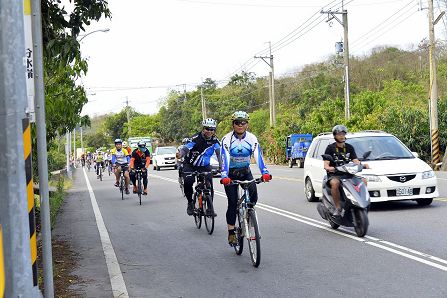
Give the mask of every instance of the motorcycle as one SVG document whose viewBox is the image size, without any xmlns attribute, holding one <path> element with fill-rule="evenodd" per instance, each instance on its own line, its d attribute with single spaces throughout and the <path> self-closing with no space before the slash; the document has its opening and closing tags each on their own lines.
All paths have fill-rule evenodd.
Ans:
<svg viewBox="0 0 447 298">
<path fill-rule="evenodd" d="M 346 160 L 336 160 L 331 156 L 326 154 L 322 155 L 323 160 L 327 160 L 336 164 L 335 168 L 337 173 L 340 178 L 340 204 L 342 209 L 341 214 L 341 218 L 334 218 L 333 214 L 335 210 L 334 202 L 331 193 L 331 188 L 327 184 L 328 179 L 326 175 L 323 181 L 323 194 L 317 209 L 321 217 L 329 222 L 330 226 L 336 230 L 340 225 L 348 227 L 354 227 L 356 233 L 358 237 L 362 237 L 366 235 L 369 226 L 368 213 L 370 205 L 370 198 L 369 193 L 365 184 L 361 177 L 355 174 L 361 172 L 363 168 L 362 164 L 356 164 L 351 161 L 346 164 Z M 366 152 L 363 159 L 366 159 L 370 152 Z"/>
</svg>

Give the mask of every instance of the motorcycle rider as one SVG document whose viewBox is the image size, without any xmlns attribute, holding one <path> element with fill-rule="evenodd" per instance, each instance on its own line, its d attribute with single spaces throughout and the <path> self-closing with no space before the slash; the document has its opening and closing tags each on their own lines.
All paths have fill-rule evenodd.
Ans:
<svg viewBox="0 0 447 298">
<path fill-rule="evenodd" d="M 332 156 L 336 160 L 343 161 L 343 163 L 347 163 L 351 161 L 356 164 L 360 164 L 360 161 L 357 156 L 354 147 L 348 143 L 346 143 L 346 136 L 348 129 L 343 125 L 335 125 L 332 130 L 335 141 L 334 143 L 328 145 L 324 153 Z M 340 190 L 339 192 L 340 182 L 340 175 L 336 171 L 335 167 L 339 165 L 335 164 L 334 162 L 328 160 L 324 160 L 324 168 L 327 172 L 328 179 L 327 184 L 331 189 L 331 193 L 336 209 L 332 216 L 336 219 L 340 219 L 341 217 Z M 363 164 L 363 168 L 367 169 L 370 167 L 366 164 Z M 366 181 L 364 180 L 364 181 L 366 185 Z"/>
</svg>

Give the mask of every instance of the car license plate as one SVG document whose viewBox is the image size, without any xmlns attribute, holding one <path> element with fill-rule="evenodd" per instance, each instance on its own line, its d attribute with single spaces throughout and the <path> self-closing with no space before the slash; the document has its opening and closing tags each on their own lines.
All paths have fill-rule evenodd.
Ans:
<svg viewBox="0 0 447 298">
<path fill-rule="evenodd" d="M 400 187 L 402 188 L 397 188 L 396 191 L 396 196 L 409 196 L 413 195 L 413 188 L 409 187 Z"/>
</svg>

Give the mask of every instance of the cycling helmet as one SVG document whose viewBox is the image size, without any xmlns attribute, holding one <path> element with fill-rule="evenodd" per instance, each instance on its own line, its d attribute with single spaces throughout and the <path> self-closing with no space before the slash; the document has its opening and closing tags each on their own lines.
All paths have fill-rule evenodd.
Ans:
<svg viewBox="0 0 447 298">
<path fill-rule="evenodd" d="M 332 132 L 334 136 L 339 133 L 342 132 L 346 133 L 345 134 L 348 132 L 348 128 L 347 130 L 346 126 L 342 125 L 337 125 L 333 127 Z"/>
<path fill-rule="evenodd" d="M 202 121 L 202 126 L 205 127 L 216 128 L 217 124 L 216 120 L 215 120 L 211 118 L 208 118 Z"/>
<path fill-rule="evenodd" d="M 231 119 L 233 120 L 231 121 L 239 120 L 243 120 L 248 121 L 250 119 L 248 113 L 247 113 L 244 111 L 237 111 L 233 113 Z"/>
<path fill-rule="evenodd" d="M 127 143 L 128 142 L 124 141 L 122 143 L 124 147 L 127 147 Z"/>
<path fill-rule="evenodd" d="M 122 145 L 123 141 L 121 139 L 117 138 L 118 139 L 115 139 L 114 143 L 117 144 L 117 143 L 121 143 Z"/>
<path fill-rule="evenodd" d="M 137 145 L 138 147 L 142 147 L 145 148 L 146 147 L 146 143 L 143 141 L 139 141 Z"/>
</svg>

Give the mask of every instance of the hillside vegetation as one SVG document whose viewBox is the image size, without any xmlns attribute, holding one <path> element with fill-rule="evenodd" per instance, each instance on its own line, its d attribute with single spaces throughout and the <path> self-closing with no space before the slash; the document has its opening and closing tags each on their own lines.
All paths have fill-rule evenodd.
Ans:
<svg viewBox="0 0 447 298">
<path fill-rule="evenodd" d="M 368 57 L 351 57 L 351 117 L 347 122 L 344 118 L 344 96 L 341 57 L 334 56 L 323 62 L 304 66 L 293 75 L 275 78 L 275 87 L 277 125 L 273 128 L 269 127 L 268 81 L 251 73 L 244 72 L 234 75 L 225 86 L 218 86 L 213 79 L 207 78 L 202 86 L 206 103 L 207 117 L 216 118 L 219 124 L 217 134 L 220 137 L 231 129 L 230 115 L 237 110 L 249 111 L 251 119 L 249 129 L 258 136 L 265 155 L 271 162 L 279 163 L 284 161 L 284 141 L 286 136 L 292 133 L 311 133 L 315 135 L 329 131 L 336 124 L 345 124 L 350 131 L 371 130 L 381 130 L 392 133 L 404 142 L 411 150 L 419 153 L 422 159 L 430 161 L 429 104 L 429 69 L 427 50 L 405 51 L 392 48 L 376 48 Z M 158 139 L 160 143 L 175 143 L 199 130 L 202 117 L 200 89 L 198 85 L 195 90 L 184 93 L 172 92 L 168 95 L 158 113 L 154 115 L 143 115 L 131 110 L 132 118 L 130 124 L 133 135 L 137 134 L 150 135 Z M 438 111 L 441 142 L 441 152 L 445 151 L 447 140 L 447 56 L 442 48 L 438 58 L 438 76 L 439 94 Z M 111 143 L 114 137 L 127 138 L 127 130 L 126 109 L 117 114 L 104 117 L 100 127 L 90 132 L 91 141 L 100 138 Z"/>
</svg>

